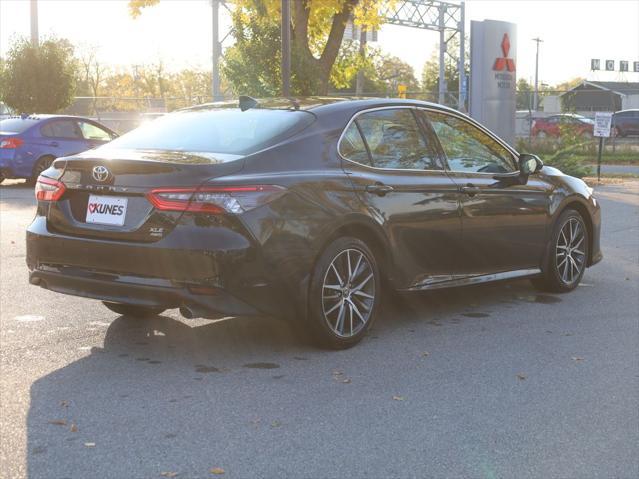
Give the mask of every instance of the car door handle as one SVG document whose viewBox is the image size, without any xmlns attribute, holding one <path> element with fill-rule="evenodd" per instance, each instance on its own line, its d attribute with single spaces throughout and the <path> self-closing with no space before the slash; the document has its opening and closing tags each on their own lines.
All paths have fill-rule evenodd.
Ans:
<svg viewBox="0 0 639 479">
<path fill-rule="evenodd" d="M 470 183 L 467 184 L 467 185 L 460 187 L 460 191 L 463 193 L 467 194 L 469 196 L 474 196 L 480 192 L 480 189 L 474 185 Z"/>
<path fill-rule="evenodd" d="M 384 184 L 379 182 L 374 184 L 366 186 L 366 191 L 369 193 L 376 194 L 380 196 L 383 196 L 390 192 L 394 191 L 394 187 Z"/>
<path fill-rule="evenodd" d="M 59 143 L 57 142 L 51 142 L 50 141 L 49 146 L 56 147 L 60 146 L 59 145 Z"/>
</svg>

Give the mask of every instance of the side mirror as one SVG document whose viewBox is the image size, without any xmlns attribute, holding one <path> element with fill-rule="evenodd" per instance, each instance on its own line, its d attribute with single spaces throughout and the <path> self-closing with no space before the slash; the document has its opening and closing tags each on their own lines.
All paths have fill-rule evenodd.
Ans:
<svg viewBox="0 0 639 479">
<path fill-rule="evenodd" d="M 543 163 L 541 159 L 535 155 L 529 154 L 521 154 L 519 157 L 519 168 L 521 176 L 528 176 L 537 172 L 541 170 L 543 166 Z"/>
</svg>

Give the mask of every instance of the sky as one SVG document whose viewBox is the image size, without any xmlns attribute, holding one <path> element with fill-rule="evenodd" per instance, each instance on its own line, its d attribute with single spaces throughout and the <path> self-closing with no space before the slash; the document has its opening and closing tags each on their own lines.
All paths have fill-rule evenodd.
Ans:
<svg viewBox="0 0 639 479">
<path fill-rule="evenodd" d="M 517 24 L 517 76 L 530 80 L 534 79 L 535 57 L 535 37 L 541 37 L 539 68 L 540 82 L 552 85 L 577 77 L 585 77 L 591 80 L 639 81 L 639 73 L 590 72 L 590 58 L 613 59 L 617 70 L 619 60 L 628 60 L 632 71 L 632 61 L 639 61 L 639 0 L 466 0 L 466 28 L 469 33 L 471 20 L 490 19 L 508 21 Z M 154 63 L 161 59 L 172 70 L 188 67 L 208 69 L 211 63 L 211 8 L 208 0 L 162 0 L 159 6 L 144 10 L 138 19 L 130 19 L 126 0 L 39 0 L 39 34 L 66 37 L 74 44 L 97 48 L 103 62 L 116 66 L 126 67 Z M 439 40 L 437 32 L 387 25 L 380 30 L 377 46 L 409 63 L 420 77 L 424 62 L 429 59 Z M 29 0 L 0 0 L 0 56 L 5 54 L 12 37 L 19 35 L 30 36 Z M 229 31 L 229 15 L 221 8 L 221 37 Z M 232 38 L 223 42 L 224 47 L 232 44 Z"/>
</svg>

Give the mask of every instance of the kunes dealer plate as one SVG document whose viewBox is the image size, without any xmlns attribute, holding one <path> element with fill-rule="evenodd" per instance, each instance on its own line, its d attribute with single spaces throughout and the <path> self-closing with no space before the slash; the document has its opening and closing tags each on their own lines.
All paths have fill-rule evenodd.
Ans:
<svg viewBox="0 0 639 479">
<path fill-rule="evenodd" d="M 87 223 L 121 226 L 124 224 L 126 213 L 128 199 L 123 197 L 104 196 L 90 195 L 88 201 L 86 219 Z"/>
</svg>

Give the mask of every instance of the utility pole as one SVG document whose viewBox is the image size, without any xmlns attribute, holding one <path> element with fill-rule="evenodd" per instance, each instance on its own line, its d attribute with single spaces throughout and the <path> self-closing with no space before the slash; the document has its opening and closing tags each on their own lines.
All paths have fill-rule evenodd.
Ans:
<svg viewBox="0 0 639 479">
<path fill-rule="evenodd" d="M 460 38 L 459 67 L 458 110 L 464 112 L 465 110 L 465 103 L 467 92 L 467 80 L 465 72 L 465 3 L 462 1 L 460 5 L 460 21 L 458 25 Z"/>
<path fill-rule="evenodd" d="M 290 10 L 290 0 L 281 0 L 281 42 L 282 58 L 281 62 L 282 78 L 282 94 L 285 98 L 290 96 L 291 57 L 291 51 Z"/>
<path fill-rule="evenodd" d="M 222 96 L 220 88 L 219 63 L 221 52 L 221 45 L 219 41 L 219 0 L 211 0 L 212 12 L 212 75 L 211 88 L 213 101 L 218 101 L 222 99 Z"/>
<path fill-rule="evenodd" d="M 533 107 L 534 111 L 538 111 L 538 102 L 539 98 L 538 83 L 538 77 L 539 55 L 539 44 L 544 41 L 538 37 L 531 40 L 536 41 L 536 54 L 535 73 L 534 92 L 533 103 Z"/>
<path fill-rule="evenodd" d="M 38 23 L 38 11 L 37 0 L 30 0 L 30 18 L 31 38 L 31 42 L 33 46 L 38 46 L 39 42 Z"/>
<path fill-rule="evenodd" d="M 366 29 L 363 24 L 360 28 L 359 55 L 363 65 L 365 57 L 365 52 L 367 40 L 367 34 Z M 362 96 L 364 87 L 364 72 L 363 67 L 358 70 L 356 81 L 356 90 L 355 94 L 357 97 Z"/>
<path fill-rule="evenodd" d="M 446 6 L 442 4 L 439 8 L 439 32 L 440 36 L 439 55 L 439 87 L 438 104 L 445 104 L 445 99 L 447 87 L 445 76 L 445 55 L 447 47 L 445 36 L 445 20 Z"/>
</svg>

